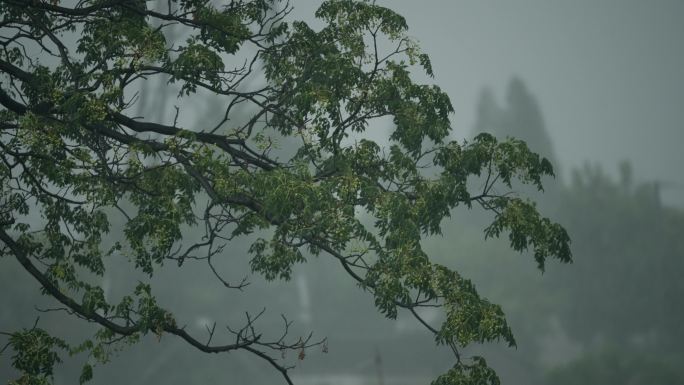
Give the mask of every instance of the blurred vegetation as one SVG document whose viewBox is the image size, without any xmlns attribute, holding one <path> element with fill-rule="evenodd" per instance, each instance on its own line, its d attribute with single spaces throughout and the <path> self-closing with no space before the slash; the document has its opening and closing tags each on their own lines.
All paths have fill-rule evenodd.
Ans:
<svg viewBox="0 0 684 385">
<path fill-rule="evenodd" d="M 529 375 L 513 375 L 515 383 L 572 384 L 665 384 L 684 383 L 684 373 L 675 364 L 684 361 L 684 308 L 680 305 L 684 290 L 684 236 L 684 210 L 665 206 L 660 201 L 661 182 L 657 181 L 641 181 L 628 160 L 619 165 L 616 176 L 609 175 L 600 165 L 592 164 L 571 171 L 569 180 L 550 193 L 539 198 L 555 219 L 565 224 L 573 241 L 574 263 L 569 266 L 550 266 L 543 276 L 538 276 L 501 245 L 497 248 L 472 243 L 472 248 L 467 250 L 467 261 L 458 261 L 474 278 L 483 292 L 503 304 L 525 357 L 514 364 L 536 373 Z M 507 108 L 498 107 L 491 91 L 485 91 L 480 103 L 475 131 L 491 129 L 499 137 L 511 135 L 541 146 L 530 148 L 555 159 L 537 103 L 520 79 L 513 79 L 509 87 Z M 452 231 L 463 233 L 462 227 L 469 224 L 457 219 Z M 523 111 L 527 111 L 527 119 L 512 119 Z"/>
</svg>

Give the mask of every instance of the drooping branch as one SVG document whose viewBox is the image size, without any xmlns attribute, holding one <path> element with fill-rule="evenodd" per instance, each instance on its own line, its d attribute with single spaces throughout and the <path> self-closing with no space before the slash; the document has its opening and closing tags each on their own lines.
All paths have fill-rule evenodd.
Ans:
<svg viewBox="0 0 684 385">
<path fill-rule="evenodd" d="M 24 269 L 32 275 L 41 285 L 44 290 L 70 310 L 87 320 L 94 322 L 121 336 L 129 336 L 144 331 L 144 326 L 140 324 L 126 325 L 119 324 L 106 317 L 95 312 L 87 310 L 84 306 L 70 297 L 35 266 L 23 249 L 4 229 L 0 229 L 0 240 L 4 243 Z M 257 349 L 256 346 L 260 346 L 278 350 L 289 349 L 298 349 L 315 346 L 323 342 L 308 344 L 308 338 L 305 342 L 292 345 L 285 345 L 282 341 L 282 337 L 274 342 L 261 342 L 261 335 L 252 334 L 251 338 L 242 334 L 236 343 L 223 345 L 209 345 L 209 343 L 203 343 L 190 335 L 184 328 L 180 328 L 175 325 L 175 321 L 171 320 L 157 327 L 159 331 L 177 336 L 198 350 L 207 353 L 222 353 L 237 350 L 245 350 L 265 360 L 282 374 L 288 384 L 293 384 L 288 373 L 288 368 L 278 363 L 276 359 Z M 247 325 L 243 329 L 252 328 L 253 319 L 249 319 Z"/>
</svg>

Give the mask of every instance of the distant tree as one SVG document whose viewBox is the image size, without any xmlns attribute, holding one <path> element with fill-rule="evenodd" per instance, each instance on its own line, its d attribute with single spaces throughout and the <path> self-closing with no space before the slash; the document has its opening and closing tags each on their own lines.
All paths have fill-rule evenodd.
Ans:
<svg viewBox="0 0 684 385">
<path fill-rule="evenodd" d="M 482 91 L 478 104 L 476 120 L 474 129 L 475 133 L 489 132 L 500 140 L 509 137 L 514 137 L 525 141 L 530 149 L 549 159 L 553 164 L 557 166 L 555 151 L 545 125 L 544 119 L 536 99 L 529 91 L 522 79 L 515 77 L 510 80 L 507 89 L 505 106 L 499 106 L 491 90 L 487 88 Z"/>
<path fill-rule="evenodd" d="M 684 211 L 661 204 L 658 184 L 651 182 L 635 183 L 630 164 L 625 162 L 620 165 L 620 178 L 617 182 L 597 166 L 587 166 L 573 173 L 572 184 L 562 192 L 558 213 L 577 243 L 575 263 L 571 271 L 554 271 L 554 281 L 546 283 L 544 290 L 557 299 L 554 309 L 547 309 L 557 314 L 563 327 L 573 339 L 582 345 L 584 353 L 575 359 L 550 371 L 546 377 L 546 384 L 671 384 L 684 382 L 684 372 L 681 368 L 684 352 L 681 342 L 684 337 L 684 312 L 681 306 L 676 306 L 684 292 L 681 274 L 684 269 Z"/>
<path fill-rule="evenodd" d="M 625 161 L 620 167 L 620 178 L 617 182 L 597 166 L 587 166 L 573 173 L 572 184 L 562 192 L 558 212 L 575 239 L 580 241 L 575 250 L 577 257 L 571 273 L 567 271 L 558 271 L 553 285 L 564 305 L 558 308 L 563 323 L 574 338 L 587 343 L 598 340 L 622 348 L 628 348 L 639 341 L 639 350 L 656 349 L 661 356 L 672 353 L 683 354 L 680 341 L 684 336 L 684 311 L 678 306 L 672 306 L 684 292 L 684 282 L 679 278 L 684 268 L 684 241 L 681 236 L 684 231 L 684 211 L 661 204 L 658 182 L 634 182 L 631 165 Z"/>
<path fill-rule="evenodd" d="M 218 353 L 243 350 L 271 364 L 289 384 L 291 362 L 280 355 L 291 350 L 303 360 L 306 349 L 319 342 L 286 336 L 268 340 L 256 328 L 252 315 L 241 325 L 227 325 L 231 343 L 214 343 L 214 329 L 208 337 L 191 335 L 174 313 L 157 302 L 151 280 L 145 280 L 119 301 L 110 302 L 95 278 L 106 273 L 106 259 L 125 259 L 150 278 L 168 260 L 180 265 L 202 259 L 227 288 L 244 288 L 245 282 L 228 282 L 211 262 L 231 253 L 230 243 L 252 233 L 250 268 L 268 279 L 289 279 L 295 264 L 305 262 L 308 255 L 325 255 L 338 261 L 342 271 L 373 296 L 378 310 L 391 319 L 404 308 L 435 334 L 435 342 L 452 347 L 456 361 L 452 369 L 435 380 L 435 384 L 496 384 L 499 380 L 481 357 L 461 358 L 459 349 L 474 342 L 498 340 L 516 344 L 501 308 L 478 295 L 472 283 L 457 272 L 433 262 L 420 247 L 422 236 L 439 233 L 441 222 L 457 206 L 480 205 L 494 215 L 484 234 L 491 238 L 507 232 L 513 250 L 531 250 L 540 269 L 548 257 L 570 260 L 569 240 L 564 228 L 539 215 L 533 202 L 491 190 L 494 182 L 510 186 L 515 178 L 541 189 L 541 177 L 553 174 L 550 162 L 534 153 L 521 140 L 498 140 L 484 133 L 468 143 L 449 142 L 451 102 L 438 87 L 413 83 L 410 72 L 420 68 L 432 76 L 430 61 L 406 35 L 406 21 L 391 10 L 366 1 L 325 1 L 315 14 L 325 25 L 317 31 L 303 22 L 285 23 L 290 7 L 266 0 L 232 1 L 220 7 L 207 0 L 169 0 L 162 9 L 150 9 L 143 0 L 83 0 L 70 7 L 57 1 L 1 0 L 0 115 L 0 242 L 3 258 L 13 257 L 68 314 L 100 326 L 92 338 L 76 346 L 36 325 L 4 333 L 12 364 L 21 373 L 15 384 L 49 384 L 63 353 L 87 353 L 80 381 L 92 378 L 92 365 L 106 361 L 114 351 L 139 341 L 143 335 L 174 335 L 203 352 Z M 153 79 L 161 79 L 179 99 L 171 115 L 157 121 L 131 114 L 139 101 L 136 91 Z M 187 100 L 208 95 L 223 100 L 221 118 L 212 125 L 197 127 Z M 388 117 L 395 123 L 387 148 L 382 148 L 367 135 L 375 119 Z M 444 316 L 441 325 L 430 325 L 420 317 L 420 307 L 440 306 Z M 468 190 L 468 179 L 478 175 L 486 180 L 478 191 Z M 186 40 L 179 45 L 165 35 L 171 27 Z M 201 240 L 186 236 L 187 228 L 202 230 Z M 276 147 L 281 142 L 297 143 L 294 149 Z M 239 107 L 250 114 L 244 119 L 234 112 Z M 119 233 L 121 242 L 105 242 Z"/>
</svg>

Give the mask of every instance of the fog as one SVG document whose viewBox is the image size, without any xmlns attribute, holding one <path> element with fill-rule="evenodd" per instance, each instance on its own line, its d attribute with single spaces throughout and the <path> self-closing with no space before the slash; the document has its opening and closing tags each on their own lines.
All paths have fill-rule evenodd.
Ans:
<svg viewBox="0 0 684 385">
<path fill-rule="evenodd" d="M 619 161 L 630 159 L 639 178 L 665 182 L 673 187 L 663 191 L 663 199 L 670 204 L 684 206 L 684 174 L 679 169 L 683 162 L 684 124 L 681 119 L 684 108 L 684 22 L 684 3 L 676 0 L 639 1 L 635 0 L 607 0 L 547 1 L 539 0 L 435 1 L 427 3 L 398 0 L 386 3 L 408 19 L 411 35 L 418 39 L 422 48 L 431 56 L 435 73 L 434 81 L 447 91 L 456 109 L 452 122 L 457 136 L 466 136 L 474 123 L 477 96 L 483 87 L 489 87 L 501 98 L 511 77 L 520 76 L 536 96 L 542 109 L 547 129 L 554 143 L 563 172 L 587 162 L 597 162 L 615 176 Z"/>
<path fill-rule="evenodd" d="M 684 311 L 682 307 L 684 262 L 684 150 L 684 1 L 591 0 L 555 1 L 542 0 L 377 1 L 406 17 L 410 33 L 431 58 L 435 76 L 418 79 L 437 84 L 449 95 L 456 112 L 452 115 L 453 137 L 466 140 L 483 131 L 502 137 L 516 136 L 553 161 L 558 177 L 546 181 L 546 194 L 522 190 L 538 200 L 543 212 L 567 227 L 573 240 L 574 264 L 564 265 L 553 262 L 542 275 L 530 255 L 511 252 L 505 240 L 485 240 L 482 231 L 487 218 L 480 213 L 454 212 L 454 219 L 445 224 L 444 236 L 424 240 L 427 253 L 472 279 L 482 295 L 503 306 L 518 341 L 517 349 L 495 344 L 467 348 L 467 354 L 482 354 L 500 375 L 503 384 L 635 385 L 684 383 L 684 371 L 677 365 L 684 361 Z M 266 308 L 260 324 L 267 334 L 276 335 L 281 331 L 281 313 L 293 321 L 293 334 L 327 339 L 325 345 L 294 361 L 293 380 L 301 385 L 382 385 L 428 383 L 453 365 L 453 357 L 406 313 L 388 321 L 373 307 L 373 298 L 352 283 L 336 263 L 321 256 L 297 267 L 290 282 L 268 282 L 249 271 L 246 239 L 231 245 L 230 255 L 216 264 L 234 282 L 245 276 L 253 283 L 242 291 L 225 291 L 204 264 L 189 264 L 180 269 L 170 263 L 153 278 L 161 303 L 176 310 L 189 329 L 201 335 L 208 324 L 243 320 L 245 311 L 255 314 Z M 203 355 L 171 336 L 151 337 L 114 355 L 108 364 L 96 367 L 92 384 L 206 384 L 213 383 L 268 384 L 285 382 L 266 365 L 245 354 Z M 0 332 L 30 326 L 36 317 L 34 305 L 49 307 L 55 304 L 39 294 L 38 286 L 12 259 L 0 258 Z M 127 293 L 139 278 L 123 264 L 112 263 L 102 283 L 111 298 Z M 41 315 L 42 323 L 58 333 L 80 337 L 89 327 L 85 321 L 50 313 Z M 81 360 L 67 357 L 55 374 L 55 385 L 76 383 Z M 317 23 L 313 17 L 318 1 L 298 0 L 288 19 Z M 172 111 L 157 99 L 144 105 L 156 111 L 140 115 L 169 117 Z M 212 103 L 193 100 L 199 113 L 182 118 L 186 121 L 206 119 Z M 9 352 L 0 356 L 0 383 L 15 374 L 9 367 Z"/>
</svg>

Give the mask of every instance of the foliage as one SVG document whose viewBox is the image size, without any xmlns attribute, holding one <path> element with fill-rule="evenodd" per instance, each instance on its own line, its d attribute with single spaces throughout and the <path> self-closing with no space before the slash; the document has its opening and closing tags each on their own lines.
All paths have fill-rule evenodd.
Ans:
<svg viewBox="0 0 684 385">
<path fill-rule="evenodd" d="M 188 261 L 205 260 L 224 286 L 242 289 L 246 283 L 228 283 L 211 263 L 225 254 L 225 245 L 248 234 L 257 237 L 251 247 L 251 269 L 269 279 L 288 279 L 295 265 L 315 254 L 336 259 L 344 271 L 374 298 L 379 311 L 392 319 L 404 308 L 435 334 L 436 341 L 454 349 L 456 366 L 437 380 L 437 384 L 498 383 L 496 376 L 481 358 L 462 359 L 458 349 L 471 343 L 498 340 L 516 344 L 501 308 L 481 297 L 472 283 L 456 272 L 433 262 L 420 246 L 423 237 L 440 233 L 441 222 L 458 206 L 480 205 L 495 215 L 487 237 L 508 233 L 513 250 L 531 250 L 540 268 L 549 257 L 570 261 L 569 238 L 563 228 L 539 215 L 533 202 L 492 190 L 499 180 L 510 188 L 515 179 L 541 189 L 542 176 L 554 174 L 549 161 L 529 151 L 524 142 L 512 139 L 500 141 L 485 133 L 464 144 L 449 140 L 451 103 L 438 86 L 413 83 L 411 72 L 421 69 L 432 76 L 430 61 L 407 36 L 405 18 L 370 1 L 326 0 L 315 14 L 325 25 L 318 31 L 303 22 L 285 22 L 290 6 L 265 0 L 233 1 L 219 8 L 204 0 L 169 1 L 158 10 L 139 0 L 83 0 L 73 8 L 46 1 L 3 0 L 0 4 L 3 31 L 0 66 L 3 73 L 0 103 L 2 199 L 0 212 L 2 255 L 15 258 L 65 310 L 100 326 L 101 330 L 71 353 L 86 352 L 90 358 L 81 379 L 89 380 L 93 364 L 107 361 L 110 353 L 147 335 L 175 335 L 200 351 L 214 353 L 242 350 L 268 362 L 290 383 L 290 363 L 279 354 L 288 350 L 301 352 L 317 343 L 306 338 L 266 340 L 255 328 L 252 315 L 241 327 L 227 327 L 235 342 L 221 345 L 200 341 L 177 322 L 173 312 L 158 305 L 148 280 L 118 302 L 109 302 L 92 278 L 106 274 L 107 259 L 126 259 L 150 278 L 167 260 L 182 265 Z M 133 115 L 137 90 L 153 79 L 163 79 L 178 96 L 175 116 L 152 120 Z M 24 334 L 11 332 L 11 347 L 21 359 L 15 367 L 27 375 L 39 374 L 47 381 L 58 356 L 16 341 Z M 207 95 L 224 100 L 222 118 L 210 126 L 195 126 L 187 99 Z M 395 124 L 386 148 L 370 139 L 374 120 L 387 117 Z M 441 306 L 445 316 L 441 325 L 431 325 L 420 318 L 417 307 Z M 281 139 L 297 139 L 297 148 L 287 150 L 274 147 Z M 187 239 L 185 229 L 203 230 L 201 241 Z M 110 245 L 104 239 L 118 231 L 123 240 Z M 485 181 L 477 192 L 468 187 L 473 179 Z M 247 119 L 238 118 L 237 105 L 249 113 Z M 179 45 L 170 36 L 185 37 Z M 123 221 L 123 230 L 110 226 Z"/>
<path fill-rule="evenodd" d="M 35 328 L 14 333 L 10 336 L 9 343 L 16 353 L 12 358 L 12 365 L 23 372 L 22 377 L 11 383 L 32 385 L 47 384 L 50 377 L 52 376 L 54 365 L 60 362 L 60 358 L 55 348 L 65 349 L 68 346 L 62 341 L 57 338 L 50 336 L 45 330 Z"/>
</svg>

